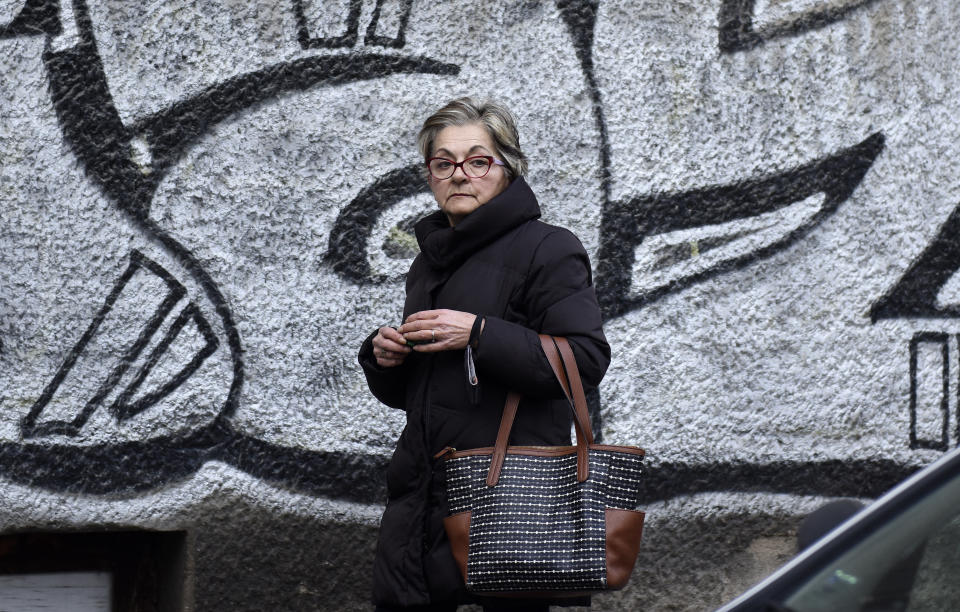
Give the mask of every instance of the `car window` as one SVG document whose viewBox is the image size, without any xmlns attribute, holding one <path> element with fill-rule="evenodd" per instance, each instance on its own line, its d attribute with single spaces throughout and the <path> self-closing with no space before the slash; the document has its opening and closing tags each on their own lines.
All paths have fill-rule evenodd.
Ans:
<svg viewBox="0 0 960 612">
<path fill-rule="evenodd" d="M 784 602 L 789 610 L 799 612 L 820 612 L 824 610 L 844 610 L 870 612 L 934 611 L 953 610 L 960 599 L 960 582 L 956 579 L 960 568 L 960 474 L 886 523 L 880 528 L 839 557 L 802 585 Z"/>
<path fill-rule="evenodd" d="M 960 573 L 960 516 L 956 516 L 944 527 L 933 534 L 928 540 L 915 579 L 907 609 L 912 612 L 938 612 L 955 609 L 960 601 L 960 582 L 957 578 Z"/>
</svg>

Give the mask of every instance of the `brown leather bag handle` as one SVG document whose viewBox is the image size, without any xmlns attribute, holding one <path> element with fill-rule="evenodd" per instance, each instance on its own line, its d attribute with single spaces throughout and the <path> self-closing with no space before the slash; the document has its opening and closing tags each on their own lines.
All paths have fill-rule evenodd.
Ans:
<svg viewBox="0 0 960 612">
<path fill-rule="evenodd" d="M 565 338 L 539 334 L 541 345 L 555 375 L 563 390 L 574 413 L 574 423 L 577 441 L 577 474 L 578 482 L 584 482 L 589 477 L 588 446 L 594 442 L 585 396 L 575 359 L 569 344 Z M 486 481 L 487 486 L 496 486 L 505 458 L 510 434 L 521 396 L 516 392 L 511 391 L 507 397 Z"/>
<path fill-rule="evenodd" d="M 577 364 L 571 348 L 566 338 L 560 337 L 549 337 L 553 342 L 561 355 L 564 373 L 569 385 L 569 390 L 563 384 L 563 377 L 558 374 L 556 360 L 551 360 L 554 371 L 564 388 L 567 398 L 574 410 L 575 424 L 580 425 L 583 430 L 582 434 L 588 445 L 594 443 L 588 408 L 582 383 Z"/>
</svg>

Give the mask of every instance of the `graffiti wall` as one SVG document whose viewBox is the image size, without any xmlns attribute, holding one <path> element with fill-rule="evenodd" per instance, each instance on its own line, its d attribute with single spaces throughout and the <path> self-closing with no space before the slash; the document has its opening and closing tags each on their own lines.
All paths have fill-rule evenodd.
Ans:
<svg viewBox="0 0 960 612">
<path fill-rule="evenodd" d="M 464 93 L 497 98 L 515 110 L 545 220 L 575 230 L 590 254 L 614 361 L 591 406 L 603 440 L 648 448 L 647 536 L 633 587 L 596 602 L 595 608 L 703 609 L 720 603 L 789 554 L 797 519 L 830 497 L 871 498 L 960 441 L 960 166 L 958 5 L 950 0 L 773 0 L 423 2 L 419 0 L 247 1 L 2 0 L 0 4 L 0 523 L 4 531 L 130 527 L 185 530 L 190 534 L 195 609 L 367 609 L 368 570 L 384 493 L 383 470 L 404 419 L 369 395 L 354 356 L 363 338 L 378 325 L 399 322 L 405 272 L 416 251 L 411 224 L 435 205 L 420 174 L 414 140 L 421 121 L 444 101 Z"/>
</svg>

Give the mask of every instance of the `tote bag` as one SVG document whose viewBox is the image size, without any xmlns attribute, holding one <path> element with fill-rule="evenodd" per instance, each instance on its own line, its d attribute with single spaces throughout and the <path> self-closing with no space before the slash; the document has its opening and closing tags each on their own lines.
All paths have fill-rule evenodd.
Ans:
<svg viewBox="0 0 960 612">
<path fill-rule="evenodd" d="M 445 460 L 449 513 L 444 522 L 454 556 L 468 590 L 477 594 L 540 597 L 577 596 L 625 587 L 633 568 L 642 536 L 644 513 L 638 510 L 644 451 L 637 447 L 594 444 L 584 391 L 573 354 L 566 338 L 540 335 L 542 347 L 574 411 L 576 446 L 507 446 L 520 398 L 519 393 L 509 393 L 494 446 L 467 450 L 446 449 L 437 455 Z"/>
</svg>

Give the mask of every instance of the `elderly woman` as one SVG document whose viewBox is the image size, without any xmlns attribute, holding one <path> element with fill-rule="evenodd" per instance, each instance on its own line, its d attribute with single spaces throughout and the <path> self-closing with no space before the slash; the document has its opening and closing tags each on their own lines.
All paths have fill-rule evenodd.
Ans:
<svg viewBox="0 0 960 612">
<path fill-rule="evenodd" d="M 474 601 L 464 592 L 462 578 L 452 557 L 442 523 L 446 508 L 442 469 L 432 457 L 447 446 L 464 449 L 493 445 L 508 390 L 519 391 L 523 396 L 509 442 L 515 445 L 569 445 L 572 414 L 542 349 L 537 333 L 565 336 L 569 340 L 585 385 L 598 385 L 609 363 L 610 351 L 604 336 L 587 254 L 578 239 L 568 230 L 541 222 L 538 201 L 523 177 L 527 167 L 513 118 L 503 106 L 462 97 L 449 103 L 426 120 L 417 139 L 428 182 L 440 209 L 417 222 L 415 230 L 420 250 L 407 275 L 403 325 L 381 327 L 364 342 L 358 357 L 372 392 L 383 404 L 406 411 L 406 424 L 387 470 L 388 501 L 381 524 L 374 568 L 374 598 L 379 610 L 455 610 L 459 603 Z M 514 609 L 519 604 L 489 599 L 480 601 L 485 610 Z M 520 610 L 546 610 L 548 602 L 523 601 Z"/>
</svg>

